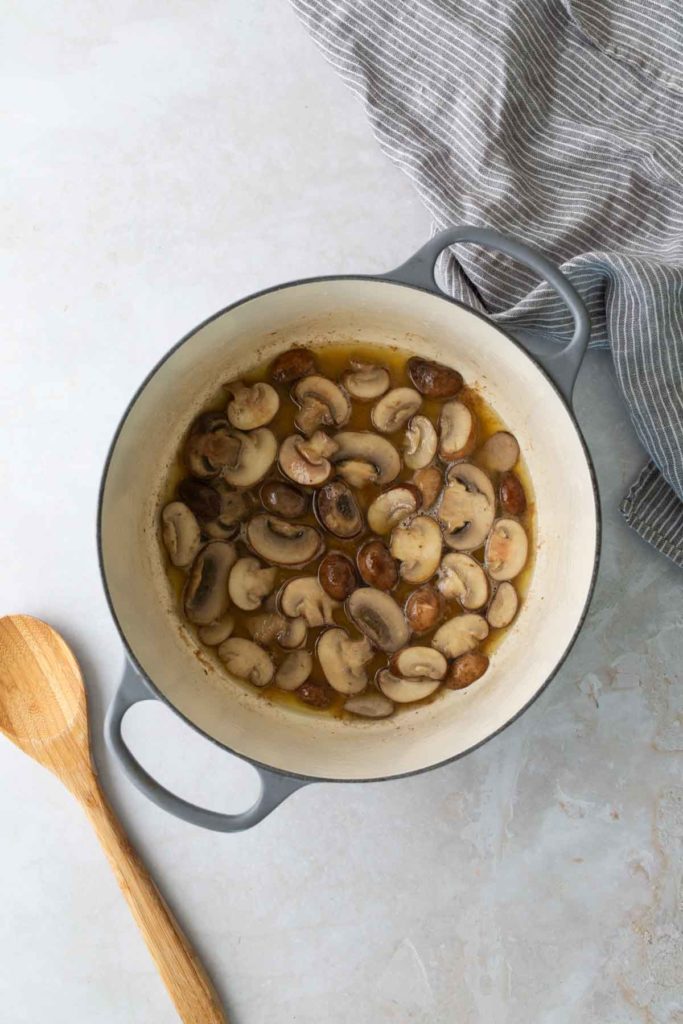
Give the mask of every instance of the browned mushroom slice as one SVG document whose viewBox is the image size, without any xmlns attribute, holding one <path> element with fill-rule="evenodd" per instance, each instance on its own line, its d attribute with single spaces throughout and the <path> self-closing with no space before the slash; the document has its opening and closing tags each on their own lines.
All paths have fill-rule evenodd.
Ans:
<svg viewBox="0 0 683 1024">
<path fill-rule="evenodd" d="M 358 552 L 357 559 L 358 568 L 361 576 L 365 583 L 382 591 L 390 591 L 397 585 L 399 578 L 398 564 L 392 556 L 384 542 L 377 540 L 370 540 L 361 546 Z"/>
<path fill-rule="evenodd" d="M 285 657 L 276 672 L 274 682 L 277 687 L 286 691 L 295 691 L 309 678 L 313 665 L 312 655 L 307 651 L 294 651 Z"/>
<path fill-rule="evenodd" d="M 277 640 L 279 644 L 283 649 L 288 650 L 296 649 L 302 647 L 306 641 L 308 628 L 306 621 L 301 617 L 294 618 L 284 618 L 284 624 L 277 636 Z"/>
<path fill-rule="evenodd" d="M 420 491 L 422 498 L 422 506 L 425 510 L 430 508 L 437 500 L 441 492 L 443 485 L 443 478 L 439 469 L 433 465 L 419 470 L 413 474 L 413 481 Z"/>
<path fill-rule="evenodd" d="M 445 555 L 441 562 L 438 572 L 437 589 L 448 599 L 457 599 L 464 609 L 475 610 L 484 606 L 488 600 L 489 594 L 489 586 L 488 579 L 481 565 L 469 555 L 461 552 L 452 552 Z"/>
<path fill-rule="evenodd" d="M 224 415 L 216 412 L 208 412 L 201 415 L 195 420 L 185 446 L 185 461 L 193 476 L 199 479 L 209 479 L 217 476 L 223 467 L 235 468 L 238 464 L 243 443 L 243 436 L 232 428 Z"/>
<path fill-rule="evenodd" d="M 332 465 L 328 458 L 338 449 L 336 443 L 322 431 L 316 431 L 308 440 L 297 434 L 287 437 L 280 446 L 279 465 L 284 475 L 302 486 L 319 487 L 328 480 L 332 472 Z"/>
<path fill-rule="evenodd" d="M 400 457 L 394 446 L 386 439 L 372 432 L 356 432 L 349 431 L 336 434 L 334 439 L 339 447 L 332 457 L 332 461 L 337 467 L 338 472 L 351 486 L 360 488 L 370 483 L 383 486 L 393 481 L 399 474 L 401 467 Z"/>
<path fill-rule="evenodd" d="M 409 377 L 414 385 L 421 394 L 434 398 L 451 398 L 458 394 L 463 385 L 463 378 L 458 372 L 442 364 L 417 357 L 413 357 L 409 360 L 407 365 Z"/>
<path fill-rule="evenodd" d="M 520 523 L 512 519 L 503 518 L 496 521 L 487 540 L 485 552 L 485 564 L 491 579 L 498 582 L 510 580 L 517 576 L 521 571 L 526 563 L 528 555 L 528 541 L 526 533 Z"/>
<path fill-rule="evenodd" d="M 271 385 L 263 382 L 247 385 L 240 381 L 230 383 L 225 386 L 226 390 L 233 396 L 226 409 L 227 417 L 231 424 L 238 429 L 244 431 L 252 430 L 266 425 L 272 420 L 278 411 L 280 404 L 280 400 L 276 391 Z"/>
<path fill-rule="evenodd" d="M 499 486 L 499 497 L 501 510 L 505 515 L 519 517 L 526 511 L 527 504 L 524 489 L 518 477 L 512 471 L 507 471 L 502 475 Z"/>
<path fill-rule="evenodd" d="M 245 536 L 250 548 L 267 562 L 292 568 L 300 568 L 316 558 L 322 551 L 323 543 L 318 531 L 312 526 L 290 523 L 277 517 L 265 514 L 258 514 L 247 523 Z"/>
<path fill-rule="evenodd" d="M 323 589 L 316 577 L 301 577 L 292 579 L 285 583 L 279 594 L 279 606 L 282 613 L 291 618 L 302 618 L 310 628 L 334 624 L 334 611 L 340 604 L 331 598 Z"/>
<path fill-rule="evenodd" d="M 161 525 L 162 539 L 172 564 L 179 567 L 184 567 L 190 564 L 200 548 L 201 542 L 200 528 L 192 511 L 182 502 L 175 501 L 166 505 L 162 511 L 161 518 Z"/>
<path fill-rule="evenodd" d="M 312 680 L 306 680 L 295 692 L 296 697 L 302 702 L 311 707 L 319 710 L 323 710 L 329 707 L 333 700 L 333 693 L 329 686 L 323 683 Z"/>
<path fill-rule="evenodd" d="M 439 445 L 438 449 L 440 458 L 445 461 L 453 461 L 461 458 L 468 454 L 474 446 L 476 435 L 476 420 L 470 409 L 462 402 L 455 400 L 443 404 L 439 420 Z"/>
<path fill-rule="evenodd" d="M 221 469 L 221 475 L 225 481 L 233 487 L 245 489 L 251 487 L 262 479 L 270 469 L 274 462 L 277 454 L 277 442 L 273 433 L 268 428 L 259 428 L 249 433 L 233 432 L 241 438 L 241 445 L 237 462 L 233 467 L 225 466 Z"/>
<path fill-rule="evenodd" d="M 267 611 L 249 617 L 246 622 L 246 626 L 253 640 L 261 646 L 270 646 L 276 641 L 285 628 L 286 619 L 275 611 Z"/>
<path fill-rule="evenodd" d="M 492 525 L 495 514 L 495 494 L 490 480 L 480 469 L 468 463 L 458 463 L 451 467 L 447 475 L 447 482 L 437 512 L 438 519 L 445 527 L 444 541 L 447 545 L 456 550 L 470 551 L 475 550 L 483 544 Z"/>
<path fill-rule="evenodd" d="M 232 637 L 222 643 L 218 649 L 218 656 L 224 663 L 228 671 L 237 678 L 259 687 L 266 686 L 272 681 L 275 669 L 272 660 L 266 651 L 257 644 L 250 640 Z"/>
<path fill-rule="evenodd" d="M 376 678 L 377 685 L 383 694 L 395 703 L 414 703 L 429 697 L 442 685 L 440 680 L 400 678 L 394 675 L 389 670 L 385 669 L 379 672 Z"/>
<path fill-rule="evenodd" d="M 199 552 L 193 562 L 186 581 L 183 598 L 185 615 L 190 622 L 197 625 L 207 625 L 220 619 L 228 608 L 228 576 L 237 556 L 235 546 L 229 542 L 213 541 L 204 546 Z"/>
<path fill-rule="evenodd" d="M 263 600 L 272 590 L 275 584 L 277 570 L 273 567 L 263 567 L 257 558 L 249 556 L 238 559 L 231 569 L 228 588 L 230 599 L 235 606 L 243 610 L 250 611 L 256 610 L 261 604 Z"/>
<path fill-rule="evenodd" d="M 322 670 L 330 686 L 338 692 L 350 695 L 360 693 L 367 686 L 367 676 L 365 667 L 372 657 L 372 649 L 367 639 L 352 640 L 344 629 L 332 628 L 324 631 L 319 637 L 316 648 L 316 653 Z"/>
<path fill-rule="evenodd" d="M 464 653 L 472 650 L 483 640 L 488 636 L 489 629 L 486 620 L 480 615 L 468 613 L 453 617 L 439 628 L 432 639 L 432 645 L 447 658 L 455 658 Z"/>
<path fill-rule="evenodd" d="M 314 496 L 314 512 L 320 524 L 330 533 L 340 538 L 349 539 L 360 533 L 364 525 L 363 517 L 357 502 L 349 486 L 343 480 L 335 480 L 323 486 Z"/>
<path fill-rule="evenodd" d="M 494 434 L 488 438 L 478 453 L 478 458 L 486 468 L 492 471 L 505 472 L 512 469 L 518 460 L 520 449 L 517 441 L 510 432 L 502 431 Z"/>
<path fill-rule="evenodd" d="M 418 634 L 426 633 L 436 627 L 443 617 L 444 613 L 444 601 L 440 594 L 430 585 L 424 585 L 412 592 L 406 601 L 404 609 L 406 618 L 411 629 Z"/>
<path fill-rule="evenodd" d="M 388 371 L 385 367 L 353 360 L 350 361 L 350 369 L 344 372 L 341 379 L 342 384 L 350 395 L 359 401 L 368 401 L 378 398 L 388 390 L 390 385 L 390 376 Z"/>
<path fill-rule="evenodd" d="M 394 703 L 378 691 L 370 691 L 350 697 L 343 705 L 344 710 L 356 716 L 372 719 L 386 718 L 394 712 Z"/>
<path fill-rule="evenodd" d="M 418 488 L 412 484 L 406 483 L 394 485 L 379 495 L 370 505 L 367 513 L 368 525 L 373 532 L 382 535 L 390 532 L 393 527 L 408 517 L 415 514 L 422 504 L 422 498 Z"/>
<path fill-rule="evenodd" d="M 181 481 L 177 488 L 178 499 L 185 503 L 198 519 L 204 520 L 215 519 L 221 512 L 221 498 L 217 490 L 206 482 L 190 477 Z"/>
<path fill-rule="evenodd" d="M 300 408 L 295 420 L 296 427 L 308 436 L 322 425 L 339 427 L 344 425 L 350 417 L 351 405 L 346 395 L 335 383 L 320 375 L 312 375 L 299 380 L 292 390 L 292 398 Z"/>
<path fill-rule="evenodd" d="M 442 549 L 442 534 L 437 522 L 426 516 L 417 516 L 407 524 L 395 527 L 392 533 L 390 546 L 391 554 L 401 562 L 400 575 L 409 583 L 424 583 L 433 576 L 439 565 Z"/>
<path fill-rule="evenodd" d="M 451 664 L 443 685 L 450 689 L 462 689 L 469 686 L 484 675 L 488 668 L 489 662 L 488 657 L 479 651 L 471 651 L 458 656 Z"/>
<path fill-rule="evenodd" d="M 329 552 L 321 561 L 318 572 L 318 578 L 321 586 L 326 593 L 336 601 L 343 601 L 357 588 L 357 580 L 354 566 L 349 557 L 339 552 Z"/>
<path fill-rule="evenodd" d="M 388 666 L 393 674 L 402 678 L 442 680 L 446 673 L 448 665 L 445 657 L 437 650 L 432 647 L 417 646 L 405 647 L 393 655 Z"/>
<path fill-rule="evenodd" d="M 347 599 L 346 606 L 347 613 L 354 623 L 377 648 L 392 653 L 406 644 L 410 635 L 410 631 L 400 608 L 389 594 L 374 588 L 359 588 Z"/>
<path fill-rule="evenodd" d="M 248 515 L 249 506 L 244 492 L 233 490 L 221 480 L 217 480 L 214 485 L 220 501 L 219 514 L 214 518 L 202 522 L 202 530 L 209 538 L 220 540 L 229 540 L 237 534 L 240 522 Z"/>
<path fill-rule="evenodd" d="M 308 506 L 308 496 L 290 483 L 279 480 L 267 480 L 261 486 L 259 496 L 262 504 L 266 510 L 288 519 L 299 518 L 306 513 Z"/>
<path fill-rule="evenodd" d="M 504 580 L 498 587 L 489 605 L 487 613 L 487 619 L 491 628 L 503 628 L 509 625 L 517 613 L 519 601 L 517 593 L 512 583 Z"/>
<path fill-rule="evenodd" d="M 198 628 L 197 634 L 200 641 L 208 646 L 217 646 L 230 637 L 234 629 L 234 619 L 231 615 L 227 614 L 215 622 Z"/>
<path fill-rule="evenodd" d="M 422 399 L 421 395 L 413 389 L 405 387 L 400 387 L 388 391 L 374 406 L 371 413 L 371 420 L 374 427 L 382 433 L 392 433 L 402 428 L 407 422 L 421 407 Z"/>
<path fill-rule="evenodd" d="M 290 383 L 305 376 L 315 374 L 316 370 L 316 363 L 313 355 L 308 349 L 297 347 L 282 353 L 272 362 L 270 369 L 271 379 L 276 383 Z"/>
<path fill-rule="evenodd" d="M 416 415 L 411 418 L 407 426 L 403 445 L 404 453 L 404 460 L 407 467 L 412 470 L 419 470 L 428 466 L 434 458 L 437 452 L 438 440 L 437 432 L 430 419 L 423 415 Z"/>
</svg>

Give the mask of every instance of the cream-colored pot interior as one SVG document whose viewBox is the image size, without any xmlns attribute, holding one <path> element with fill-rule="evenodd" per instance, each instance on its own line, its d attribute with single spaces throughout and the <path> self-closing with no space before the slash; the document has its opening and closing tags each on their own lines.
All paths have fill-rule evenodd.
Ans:
<svg viewBox="0 0 683 1024">
<path fill-rule="evenodd" d="M 104 485 L 101 527 L 102 566 L 114 613 L 134 659 L 161 694 L 195 726 L 231 750 L 273 768 L 318 778 L 352 780 L 394 776 L 436 765 L 474 747 L 514 718 L 537 694 L 562 659 L 580 623 L 591 588 L 597 541 L 595 496 L 586 455 L 571 416 L 546 377 L 522 351 L 488 321 L 438 296 L 394 283 L 359 279 L 336 279 L 295 284 L 249 299 L 198 329 L 165 360 L 137 396 L 124 421 L 113 450 Z M 273 705 L 196 654 L 196 646 L 174 610 L 174 600 L 165 576 L 156 528 L 163 478 L 186 429 L 219 382 L 237 377 L 254 365 L 294 345 L 355 340 L 398 346 L 454 366 L 479 390 L 518 438 L 533 482 L 537 504 L 538 551 L 530 589 L 516 621 L 495 652 L 488 673 L 472 687 L 378 722 L 349 722 Z"/>
</svg>

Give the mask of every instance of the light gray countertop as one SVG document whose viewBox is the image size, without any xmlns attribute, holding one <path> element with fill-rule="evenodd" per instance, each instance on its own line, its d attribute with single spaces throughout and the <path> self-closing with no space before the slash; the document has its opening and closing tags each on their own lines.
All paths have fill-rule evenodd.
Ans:
<svg viewBox="0 0 683 1024">
<path fill-rule="evenodd" d="M 381 271 L 401 262 L 429 235 L 429 221 L 411 187 L 379 152 L 359 106 L 307 39 L 284 0 L 62 4 L 31 1 L 5 9 L 2 90 L 8 112 L 3 134 L 2 370 L 0 374 L 1 612 L 26 611 L 50 620 L 72 641 L 86 672 L 100 773 L 116 807 L 215 977 L 235 1024 L 529 1024 L 673 1024 L 683 1019 L 681 917 L 683 790 L 682 575 L 622 524 L 617 504 L 645 459 L 618 398 L 608 355 L 591 355 L 580 375 L 575 407 L 596 465 L 604 516 L 604 547 L 598 583 L 586 626 L 556 680 L 522 719 L 475 754 L 442 770 L 391 784 L 307 787 L 251 833 L 229 837 L 194 829 L 160 812 L 127 784 L 102 747 L 100 722 L 122 667 L 121 650 L 103 598 L 96 565 L 94 523 L 99 472 L 115 425 L 133 389 L 170 344 L 207 315 L 240 296 L 279 281 L 315 274 Z M 170 1024 L 177 1019 L 80 808 L 51 776 L 0 739 L 0 1018 L 4 1024 Z M 147 765 L 183 795 L 217 808 L 238 809 L 255 787 L 252 770 L 200 739 L 167 710 L 150 704 L 133 711 L 126 735 Z"/>
</svg>

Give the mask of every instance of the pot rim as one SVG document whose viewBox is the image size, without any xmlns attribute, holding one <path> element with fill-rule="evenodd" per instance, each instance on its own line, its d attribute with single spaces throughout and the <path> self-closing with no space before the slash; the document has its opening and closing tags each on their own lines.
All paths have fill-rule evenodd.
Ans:
<svg viewBox="0 0 683 1024">
<path fill-rule="evenodd" d="M 576 641 L 586 619 L 595 588 L 602 545 L 602 522 L 599 490 L 593 462 L 573 409 L 551 377 L 535 358 L 506 330 L 484 313 L 443 292 L 380 275 L 347 274 L 343 275 L 322 275 L 297 279 L 261 289 L 231 303 L 206 318 L 180 338 L 154 365 L 134 392 L 120 418 L 107 451 L 98 491 L 96 525 L 96 542 L 99 571 L 107 605 L 127 657 L 152 697 L 163 702 L 188 725 L 200 735 L 221 749 L 263 771 L 306 783 L 359 784 L 396 780 L 418 775 L 449 765 L 472 753 L 501 734 L 513 724 L 532 706 L 553 680 L 565 662 Z M 456 305 L 497 329 L 541 372 L 567 410 L 583 450 L 591 481 L 596 532 L 595 551 L 592 573 L 584 605 L 572 636 L 548 677 L 527 702 L 510 718 L 494 731 L 467 749 L 433 764 L 401 773 L 358 779 L 333 778 L 294 772 L 267 764 L 235 750 L 206 732 L 173 704 L 159 689 L 140 664 L 131 647 L 117 616 L 109 590 L 105 571 L 102 544 L 102 520 L 105 490 L 111 461 L 121 432 L 134 405 L 156 373 L 177 350 L 210 323 L 244 304 L 269 294 L 299 286 L 333 281 L 364 281 L 411 289 Z"/>
</svg>

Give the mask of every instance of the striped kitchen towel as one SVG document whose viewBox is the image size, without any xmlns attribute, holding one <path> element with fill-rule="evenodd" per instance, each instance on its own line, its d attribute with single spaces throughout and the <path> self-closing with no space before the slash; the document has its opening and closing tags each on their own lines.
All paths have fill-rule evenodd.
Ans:
<svg viewBox="0 0 683 1024">
<path fill-rule="evenodd" d="M 651 459 L 620 506 L 628 524 L 681 567 L 683 560 L 683 0 L 292 0 L 293 6 L 333 66 L 363 100 L 381 147 L 411 178 L 433 218 L 435 230 L 456 222 L 491 226 L 531 242 L 560 265 L 584 297 L 593 321 L 593 347 L 610 347 L 619 384 L 637 432 Z M 568 313 L 556 295 L 525 268 L 472 246 L 461 246 L 442 260 L 448 292 L 489 314 L 508 328 L 538 329 L 564 339 L 572 332 Z"/>
</svg>

